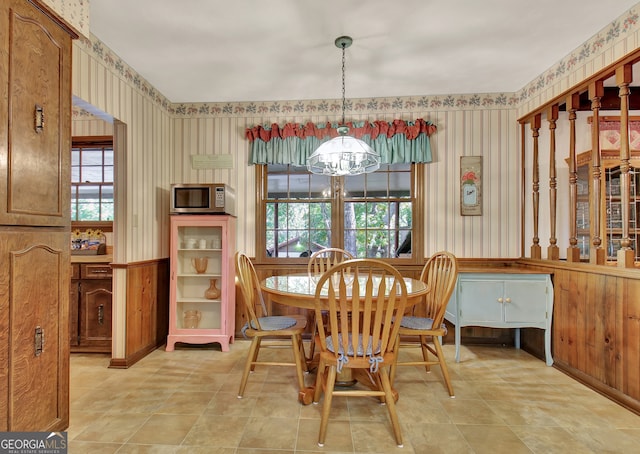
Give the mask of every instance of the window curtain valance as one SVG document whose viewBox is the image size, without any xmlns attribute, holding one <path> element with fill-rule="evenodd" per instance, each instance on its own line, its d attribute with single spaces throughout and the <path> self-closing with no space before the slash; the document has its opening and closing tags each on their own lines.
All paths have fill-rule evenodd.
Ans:
<svg viewBox="0 0 640 454">
<path fill-rule="evenodd" d="M 337 136 L 338 123 L 330 123 L 316 124 L 309 122 L 305 124 L 289 123 L 282 126 L 275 124 L 268 126 L 259 125 L 246 129 L 246 137 L 251 144 L 250 164 L 287 164 L 306 166 L 307 159 L 320 144 Z M 348 122 L 349 134 L 364 141 L 380 154 L 382 164 L 412 163 L 427 163 L 432 161 L 430 137 L 437 129 L 431 122 L 420 119 L 414 121 L 394 120 L 390 122 L 378 121 Z"/>
</svg>

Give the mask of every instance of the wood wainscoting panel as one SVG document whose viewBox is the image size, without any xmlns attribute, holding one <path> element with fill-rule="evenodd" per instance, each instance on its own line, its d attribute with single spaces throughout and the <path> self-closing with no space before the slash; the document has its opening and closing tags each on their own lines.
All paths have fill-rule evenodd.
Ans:
<svg viewBox="0 0 640 454">
<path fill-rule="evenodd" d="M 152 351 L 164 344 L 168 331 L 169 291 L 169 259 L 160 259 L 133 263 L 125 265 L 127 270 L 126 333 L 126 351 L 125 358 L 112 359 L 109 368 L 125 368 L 129 367 Z"/>
<path fill-rule="evenodd" d="M 621 300 L 626 302 L 623 307 L 616 311 L 619 315 L 619 319 L 615 330 L 624 332 L 624 338 L 616 339 L 616 350 L 623 352 L 624 355 L 616 366 L 616 371 L 623 376 L 619 381 L 617 388 L 623 391 L 626 395 L 633 396 L 640 401 L 640 297 L 640 280 L 625 280 L 619 283 L 618 288 L 621 289 Z"/>
<path fill-rule="evenodd" d="M 555 264 L 546 268 L 553 272 L 554 293 L 555 297 L 552 333 L 552 348 L 555 366 L 628 408 L 640 414 L 640 297 L 640 275 L 637 270 L 623 271 L 617 269 L 585 265 L 569 266 Z M 525 329 L 522 333 L 522 347 L 538 357 L 543 350 L 543 340 L 537 330 Z"/>
</svg>

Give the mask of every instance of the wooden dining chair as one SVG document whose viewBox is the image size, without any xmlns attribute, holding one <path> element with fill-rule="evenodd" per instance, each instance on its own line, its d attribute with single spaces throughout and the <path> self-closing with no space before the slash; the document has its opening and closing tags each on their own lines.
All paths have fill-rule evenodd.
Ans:
<svg viewBox="0 0 640 454">
<path fill-rule="evenodd" d="M 354 259 L 354 256 L 346 250 L 339 248 L 324 248 L 313 253 L 310 257 L 307 267 L 307 271 L 310 277 L 319 279 L 322 274 L 335 265 L 344 261 Z"/>
<path fill-rule="evenodd" d="M 313 402 L 317 404 L 324 390 L 324 398 L 318 442 L 319 447 L 324 445 L 332 400 L 335 395 L 358 397 L 375 396 L 386 404 L 397 444 L 402 447 L 402 437 L 389 376 L 389 368 L 395 361 L 399 326 L 407 299 L 406 285 L 401 275 L 393 266 L 376 259 L 353 259 L 334 265 L 319 278 L 315 294 L 315 312 L 318 323 L 318 338 L 320 349 L 318 370 Z M 336 376 L 345 368 L 351 369 L 360 382 L 364 376 L 368 386 L 357 385 L 352 388 L 335 388 Z M 321 315 L 323 309 L 328 311 L 326 323 Z"/>
<path fill-rule="evenodd" d="M 323 248 L 313 253 L 310 257 L 307 267 L 307 272 L 310 278 L 315 282 L 330 268 L 346 260 L 351 260 L 355 258 L 350 252 L 340 248 Z M 312 360 L 315 354 L 315 343 L 313 338 L 312 338 L 309 350 L 308 362 Z M 314 323 L 313 336 L 315 339 L 317 332 L 317 323 L 314 317 Z M 322 312 L 323 316 L 326 314 L 326 310 Z"/>
<path fill-rule="evenodd" d="M 243 336 L 252 340 L 245 365 L 238 394 L 238 399 L 243 397 L 249 374 L 254 371 L 256 364 L 275 366 L 295 366 L 299 390 L 304 389 L 304 371 L 308 371 L 305 358 L 302 336 L 306 326 L 306 318 L 301 315 L 273 316 L 268 314 L 255 269 L 249 257 L 237 251 L 235 258 L 236 272 L 243 301 L 246 322 L 242 329 Z M 290 346 L 281 339 L 288 337 L 293 354 L 294 362 L 272 361 L 259 361 L 258 357 L 261 348 L 281 348 Z"/>
<path fill-rule="evenodd" d="M 399 350 L 412 347 L 422 349 L 422 360 L 406 361 L 399 359 L 391 368 L 391 381 L 393 385 L 398 366 L 407 366 L 424 365 L 428 374 L 432 365 L 439 365 L 450 397 L 455 397 L 448 370 L 441 345 L 441 337 L 446 336 L 447 330 L 444 320 L 446 308 L 456 284 L 458 269 L 457 258 L 451 253 L 443 251 L 432 255 L 423 268 L 420 279 L 428 285 L 429 291 L 425 296 L 422 304 L 417 305 L 412 308 L 412 314 L 404 316 L 401 323 L 399 333 L 403 340 L 399 344 Z M 435 356 L 435 360 L 429 357 L 429 352 Z"/>
</svg>

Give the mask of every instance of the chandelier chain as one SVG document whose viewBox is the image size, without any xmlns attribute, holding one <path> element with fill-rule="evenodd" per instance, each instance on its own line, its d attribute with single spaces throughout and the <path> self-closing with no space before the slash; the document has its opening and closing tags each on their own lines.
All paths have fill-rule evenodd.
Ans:
<svg viewBox="0 0 640 454">
<path fill-rule="evenodd" d="M 343 42 L 342 45 L 342 124 L 344 127 L 345 123 L 345 111 L 346 107 L 345 86 L 345 66 L 346 68 L 345 60 L 346 62 L 345 55 L 346 43 Z"/>
<path fill-rule="evenodd" d="M 354 41 L 348 36 L 339 36 L 334 43 L 337 47 L 342 49 L 342 124 L 336 128 L 337 136 L 322 143 L 307 159 L 307 169 L 312 173 L 330 176 L 348 176 L 374 172 L 380 168 L 380 155 L 365 142 L 352 136 L 348 135 L 349 128 L 346 124 L 346 50 Z"/>
</svg>

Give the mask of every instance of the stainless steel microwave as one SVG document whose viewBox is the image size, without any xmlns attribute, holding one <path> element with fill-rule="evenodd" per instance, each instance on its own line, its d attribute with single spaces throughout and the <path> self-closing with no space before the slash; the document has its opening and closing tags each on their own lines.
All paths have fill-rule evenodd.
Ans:
<svg viewBox="0 0 640 454">
<path fill-rule="evenodd" d="M 172 184 L 170 192 L 170 214 L 228 214 L 235 215 L 235 193 L 233 189 L 226 184 L 218 183 L 210 184 Z"/>
</svg>

